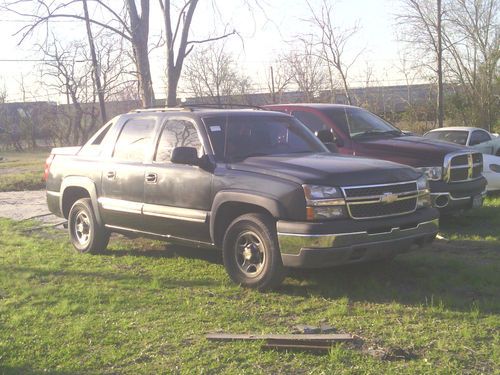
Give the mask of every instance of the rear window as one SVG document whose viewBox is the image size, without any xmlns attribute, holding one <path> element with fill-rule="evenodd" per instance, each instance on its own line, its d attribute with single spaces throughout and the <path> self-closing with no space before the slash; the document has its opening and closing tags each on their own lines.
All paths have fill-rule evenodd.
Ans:
<svg viewBox="0 0 500 375">
<path fill-rule="evenodd" d="M 208 131 L 216 159 L 220 161 L 240 161 L 248 157 L 281 154 L 317 152 L 327 152 L 319 140 L 303 125 L 291 118 L 270 116 L 217 116 L 203 119 Z"/>
</svg>

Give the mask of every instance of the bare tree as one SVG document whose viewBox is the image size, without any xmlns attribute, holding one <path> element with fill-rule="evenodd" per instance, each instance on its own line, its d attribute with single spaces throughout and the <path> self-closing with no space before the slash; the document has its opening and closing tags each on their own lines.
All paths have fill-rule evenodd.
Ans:
<svg viewBox="0 0 500 375">
<path fill-rule="evenodd" d="M 199 0 L 184 0 L 181 4 L 180 9 L 175 13 L 171 0 L 158 0 L 163 14 L 165 36 L 166 34 L 166 47 L 167 67 L 166 71 L 167 79 L 167 106 L 171 107 L 177 105 L 177 89 L 181 75 L 185 58 L 193 49 L 195 45 L 223 39 L 236 33 L 237 31 L 225 32 L 218 36 L 197 40 L 189 40 L 189 35 L 194 14 L 196 10 Z"/>
<path fill-rule="evenodd" d="M 448 79 L 453 83 L 457 83 L 455 99 L 448 103 L 452 106 L 448 112 L 458 111 L 464 124 L 478 126 L 491 126 L 495 121 L 498 115 L 498 105 L 494 98 L 494 84 L 498 76 L 498 63 L 500 55 L 499 48 L 498 17 L 500 4 L 498 0 L 451 0 L 443 1 L 441 13 L 434 0 L 402 0 L 404 10 L 397 18 L 404 32 L 404 40 L 414 52 L 420 52 L 415 57 L 431 68 L 439 78 L 439 30 L 442 35 L 442 64 Z M 438 102 L 442 100 L 444 94 L 438 94 Z M 442 116 L 441 110 L 438 119 Z"/>
<path fill-rule="evenodd" d="M 151 107 L 154 103 L 154 94 L 150 69 L 148 44 L 149 38 L 149 0 L 141 0 L 139 10 L 135 0 L 126 0 L 122 2 L 107 0 L 92 0 L 93 6 L 101 12 L 95 12 L 101 14 L 103 18 L 89 18 L 89 22 L 122 38 L 129 42 L 132 48 L 139 86 L 139 91 L 143 107 Z M 19 44 L 45 25 L 46 39 L 51 34 L 51 21 L 63 19 L 72 19 L 82 21 L 86 20 L 80 5 L 80 0 L 64 0 L 48 2 L 44 0 L 5 0 L 0 9 L 11 12 L 27 20 L 26 25 L 20 28 L 16 34 L 20 37 Z"/>
<path fill-rule="evenodd" d="M 500 39 L 499 26 L 500 0 L 457 0 L 450 3 L 446 21 L 448 26 L 444 38 L 447 54 L 446 64 L 451 80 L 459 84 L 458 94 L 463 97 L 462 117 L 465 125 L 471 125 L 485 127 L 490 131 L 492 125 L 497 121 L 499 113 L 498 88 L 495 93 L 495 83 L 499 81 Z"/>
<path fill-rule="evenodd" d="M 243 75 L 238 71 L 237 66 L 232 56 L 226 52 L 224 44 L 218 45 L 210 45 L 204 48 L 197 50 L 190 55 L 185 65 L 185 75 L 191 90 L 198 97 L 207 97 L 211 102 L 215 102 L 219 105 L 223 104 L 223 97 L 238 95 L 243 95 L 247 92 L 250 85 L 250 79 Z"/>
<path fill-rule="evenodd" d="M 59 143 L 66 144 L 78 144 L 87 140 L 90 134 L 96 129 L 100 113 L 96 105 L 97 99 L 97 91 L 94 83 L 93 68 L 88 50 L 84 42 L 74 42 L 63 44 L 55 39 L 40 47 L 46 57 L 42 68 L 43 86 L 56 90 L 62 95 L 66 95 L 68 103 L 66 107 L 62 106 L 59 112 L 59 117 L 66 119 L 60 123 L 59 129 L 54 129 L 59 138 Z M 121 90 L 127 90 L 133 82 L 129 79 L 118 39 L 108 35 L 101 35 L 96 41 L 98 48 L 96 57 L 101 70 L 103 97 L 109 99 L 119 94 Z"/>
<path fill-rule="evenodd" d="M 277 59 L 270 68 L 269 73 L 267 76 L 267 85 L 270 92 L 272 96 L 272 103 L 279 103 L 285 91 L 293 80 L 293 72 L 291 68 L 287 62 L 282 58 Z"/>
<path fill-rule="evenodd" d="M 350 42 L 359 29 L 359 25 L 357 24 L 350 28 L 341 28 L 335 25 L 333 17 L 333 6 L 330 0 L 322 0 L 321 7 L 319 10 L 315 10 L 308 1 L 308 5 L 312 16 L 309 22 L 313 24 L 317 29 L 320 39 L 318 43 L 320 47 L 321 56 L 327 64 L 329 76 L 330 87 L 333 93 L 334 81 L 332 67 L 338 73 L 348 104 L 352 104 L 352 98 L 349 90 L 348 77 L 349 71 L 364 50 L 359 51 L 349 60 L 346 55 L 346 49 L 350 46 Z"/>
<path fill-rule="evenodd" d="M 320 92 L 326 88 L 325 83 L 327 80 L 328 74 L 323 60 L 310 39 L 300 38 L 290 52 L 280 57 L 280 62 L 279 69 L 285 70 L 289 69 L 291 78 L 290 81 L 298 90 L 302 92 L 306 101 L 315 101 Z"/>
<path fill-rule="evenodd" d="M 444 11 L 440 0 L 402 0 L 403 10 L 397 17 L 397 21 L 403 32 L 402 41 L 408 44 L 409 48 L 415 51 L 419 52 L 418 60 L 429 67 L 436 74 L 438 87 L 437 112 L 438 126 L 443 127 L 444 116 L 443 67 L 442 69 L 443 55 L 442 39 L 443 29 L 443 15 Z"/>
</svg>

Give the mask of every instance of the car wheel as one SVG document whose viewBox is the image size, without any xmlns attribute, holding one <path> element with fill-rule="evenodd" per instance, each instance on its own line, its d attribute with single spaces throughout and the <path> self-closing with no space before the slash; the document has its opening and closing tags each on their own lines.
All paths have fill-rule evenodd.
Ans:
<svg viewBox="0 0 500 375">
<path fill-rule="evenodd" d="M 273 221 L 265 215 L 261 214 L 245 214 L 235 219 L 229 226 L 225 234 L 223 241 L 223 261 L 226 269 L 229 275 L 234 282 L 243 286 L 263 290 L 271 289 L 278 286 L 282 281 L 285 274 L 280 253 L 275 227 Z"/>
<path fill-rule="evenodd" d="M 90 198 L 83 198 L 74 203 L 70 210 L 68 218 L 68 227 L 70 239 L 75 249 L 81 253 L 98 253 L 105 250 L 109 242 L 110 234 L 106 229 L 98 224 L 92 207 L 92 203 Z"/>
</svg>

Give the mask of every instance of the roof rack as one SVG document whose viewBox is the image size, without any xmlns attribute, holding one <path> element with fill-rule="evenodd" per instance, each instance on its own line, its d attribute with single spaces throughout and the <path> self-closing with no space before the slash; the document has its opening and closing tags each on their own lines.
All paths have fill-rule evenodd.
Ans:
<svg viewBox="0 0 500 375">
<path fill-rule="evenodd" d="M 154 107 L 152 108 L 141 108 L 133 110 L 132 110 L 128 113 L 135 113 L 154 112 L 159 112 L 180 111 L 187 111 L 192 112 L 192 109 L 188 107 Z"/>
<path fill-rule="evenodd" d="M 130 111 L 129 113 L 139 113 L 156 112 L 160 112 L 181 111 L 192 112 L 199 108 L 200 110 L 205 108 L 210 109 L 228 109 L 235 108 L 261 110 L 265 110 L 267 109 L 260 106 L 243 104 L 226 103 L 220 104 L 213 104 L 201 103 L 199 104 L 184 104 L 179 107 L 163 107 L 143 108 L 135 109 Z"/>
<path fill-rule="evenodd" d="M 224 109 L 237 108 L 246 109 L 244 108 L 259 110 L 264 110 L 266 109 L 260 106 L 247 104 L 227 103 L 215 104 L 201 103 L 198 104 L 196 103 L 189 104 L 183 103 L 183 107 L 188 108 L 194 109 L 197 108 L 205 108 Z"/>
</svg>

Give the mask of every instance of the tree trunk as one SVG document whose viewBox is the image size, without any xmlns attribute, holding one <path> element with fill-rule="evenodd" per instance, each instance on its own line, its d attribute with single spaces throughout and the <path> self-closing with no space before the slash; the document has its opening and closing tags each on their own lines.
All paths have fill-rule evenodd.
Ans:
<svg viewBox="0 0 500 375">
<path fill-rule="evenodd" d="M 443 127 L 444 117 L 444 108 L 443 85 L 442 57 L 442 28 L 441 23 L 442 19 L 441 0 L 437 0 L 437 59 L 438 87 L 438 94 L 437 92 L 438 100 L 437 106 L 438 108 L 438 127 L 441 128 Z"/>
<path fill-rule="evenodd" d="M 167 107 L 175 107 L 177 104 L 177 87 L 179 78 L 179 74 L 177 73 L 175 68 L 171 68 L 173 69 L 169 69 L 168 76 L 168 81 L 167 102 Z"/>
<path fill-rule="evenodd" d="M 101 85 L 100 75 L 100 71 L 97 59 L 94 42 L 89 17 L 88 9 L 87 4 L 87 0 L 82 0 L 83 4 L 87 35 L 91 54 L 93 71 L 100 109 L 102 122 L 106 124 L 107 120 L 105 102 L 103 89 Z"/>
<path fill-rule="evenodd" d="M 134 52 L 136 59 L 137 72 L 138 76 L 139 89 L 139 93 L 142 105 L 145 108 L 153 107 L 155 104 L 155 98 L 153 88 L 149 60 L 147 43 L 140 42 L 136 43 L 134 41 Z"/>
<path fill-rule="evenodd" d="M 133 50 L 137 69 L 139 88 L 139 93 L 143 107 L 147 108 L 154 106 L 154 94 L 150 69 L 148 45 L 149 35 L 149 0 L 141 0 L 141 12 L 140 17 L 134 0 L 127 0 L 127 7 L 130 19 L 131 33 Z"/>
</svg>

